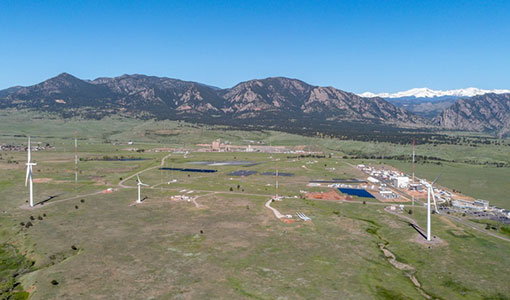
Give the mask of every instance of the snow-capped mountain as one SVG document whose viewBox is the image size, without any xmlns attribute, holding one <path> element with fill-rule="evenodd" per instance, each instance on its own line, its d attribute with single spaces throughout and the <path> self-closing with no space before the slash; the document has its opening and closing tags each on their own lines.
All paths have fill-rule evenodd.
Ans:
<svg viewBox="0 0 510 300">
<path fill-rule="evenodd" d="M 376 94 L 369 92 L 365 92 L 358 95 L 360 96 L 370 98 L 374 97 L 389 98 L 391 99 L 396 98 L 425 98 L 448 97 L 471 97 L 491 93 L 499 94 L 510 93 L 510 90 L 506 89 L 501 89 L 487 90 L 470 87 L 465 89 L 445 90 L 446 91 L 438 90 L 434 90 L 427 88 L 416 88 L 405 91 L 398 92 L 394 93 L 382 93 Z"/>
</svg>

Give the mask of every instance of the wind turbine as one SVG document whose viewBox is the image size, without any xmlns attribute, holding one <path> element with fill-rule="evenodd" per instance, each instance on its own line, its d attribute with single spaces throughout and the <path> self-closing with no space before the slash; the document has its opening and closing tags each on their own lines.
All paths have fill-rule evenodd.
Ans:
<svg viewBox="0 0 510 300">
<path fill-rule="evenodd" d="M 30 207 L 34 207 L 33 196 L 33 174 L 32 167 L 36 165 L 36 163 L 32 163 L 31 160 L 31 150 L 30 137 L 28 137 L 28 156 L 26 165 L 27 167 L 25 186 L 27 186 L 29 180 L 30 180 L 29 184 L 30 198 Z"/>
<path fill-rule="evenodd" d="M 141 203 L 141 186 L 149 186 L 149 185 L 142 183 L 138 175 L 137 176 L 137 182 L 138 192 L 138 196 L 137 203 Z"/>
<path fill-rule="evenodd" d="M 437 206 L 433 189 L 433 183 L 434 185 L 441 175 L 440 173 L 432 183 L 427 183 L 426 181 L 422 181 L 422 182 L 427 188 L 427 241 L 431 241 L 431 198 L 433 199 L 434 203 L 434 208 L 437 214 L 438 213 L 440 212 L 437 210 Z"/>
</svg>

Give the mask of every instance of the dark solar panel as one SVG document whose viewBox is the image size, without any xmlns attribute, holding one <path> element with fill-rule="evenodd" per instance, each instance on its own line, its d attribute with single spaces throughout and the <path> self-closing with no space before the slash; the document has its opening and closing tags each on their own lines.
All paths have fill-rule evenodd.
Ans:
<svg viewBox="0 0 510 300">
<path fill-rule="evenodd" d="M 212 173 L 217 172 L 217 170 L 209 169 L 199 169 L 181 168 L 172 168 L 165 167 L 161 168 L 158 169 L 162 170 L 177 171 L 186 172 L 197 172 L 208 173 Z"/>
<path fill-rule="evenodd" d="M 374 196 L 364 189 L 343 188 L 342 188 L 338 188 L 339 191 L 346 194 L 354 196 L 369 198 L 375 198 Z"/>
<path fill-rule="evenodd" d="M 236 171 L 233 172 L 227 174 L 230 176 L 249 176 L 257 173 L 257 171 L 240 170 Z"/>
</svg>

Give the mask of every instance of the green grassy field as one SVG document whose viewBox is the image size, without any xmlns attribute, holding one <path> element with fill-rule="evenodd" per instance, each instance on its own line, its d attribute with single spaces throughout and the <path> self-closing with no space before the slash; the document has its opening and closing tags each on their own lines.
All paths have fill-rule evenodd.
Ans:
<svg viewBox="0 0 510 300">
<path fill-rule="evenodd" d="M 410 146 L 310 138 L 275 132 L 226 131 L 221 128 L 199 127 L 185 123 L 113 119 L 97 121 L 69 121 L 40 119 L 14 124 L 21 115 L 2 112 L 0 126 L 0 143 L 25 143 L 24 133 L 33 135 L 33 142 L 50 143 L 55 149 L 33 153 L 35 178 L 44 181 L 35 183 L 35 198 L 37 203 L 54 196 L 43 205 L 26 210 L 28 191 L 24 186 L 25 152 L 2 152 L 0 163 L 0 211 L 0 263 L 8 272 L 0 272 L 0 280 L 7 290 L 19 283 L 10 293 L 33 299 L 361 299 L 424 299 L 423 293 L 439 299 L 509 299 L 510 242 L 498 239 L 441 216 L 433 215 L 433 231 L 444 243 L 429 247 L 418 242 L 418 234 L 401 219 L 384 211 L 384 205 L 349 203 L 299 199 L 300 190 L 316 191 L 328 189 L 306 187 L 310 179 L 353 178 L 362 175 L 350 165 L 363 161 L 341 159 L 351 152 L 399 154 L 409 152 Z M 439 172 L 443 173 L 439 184 L 508 208 L 507 168 L 498 168 L 462 163 L 446 163 L 441 166 L 430 164 L 417 165 L 416 174 L 430 179 Z M 165 167 L 218 169 L 217 173 L 203 174 L 158 170 L 161 159 L 169 154 L 147 151 L 157 147 L 191 147 L 195 144 L 209 142 L 217 138 L 244 145 L 248 139 L 275 145 L 304 145 L 333 154 L 331 158 L 288 158 L 286 154 L 238 153 L 171 153 L 164 162 Z M 416 152 L 448 159 L 473 158 L 478 160 L 509 161 L 504 151 L 506 146 L 490 145 L 462 150 L 460 145 L 419 145 Z M 275 177 L 257 174 L 245 177 L 229 176 L 230 172 L 240 170 L 274 172 L 276 158 L 281 172 L 295 173 L 292 177 L 279 177 L 279 194 L 290 197 L 272 205 L 285 214 L 304 213 L 312 218 L 311 222 L 296 221 L 290 225 L 277 220 L 264 204 L 275 191 Z M 135 206 L 136 192 L 134 179 L 125 181 L 125 188 L 118 185 L 121 180 L 144 170 L 140 178 L 153 188 L 142 188 L 143 204 Z M 206 166 L 189 164 L 194 161 L 231 161 L 255 161 L 255 166 Z M 78 185 L 74 184 L 74 130 L 78 130 L 80 155 Z M 380 249 L 380 245 L 395 255 L 397 261 L 410 266 L 411 270 L 400 270 L 391 264 Z M 146 158 L 141 161 L 105 161 L 93 160 L 107 155 Z M 185 193 L 192 190 L 199 207 L 191 202 L 170 200 L 170 196 Z M 411 168 L 408 162 L 392 160 L 369 160 L 375 163 L 385 162 L 406 171 Z M 417 208 L 411 217 L 425 227 L 425 209 Z M 422 287 L 418 289 L 408 276 L 414 276 Z M 142 153 L 125 150 L 132 147 L 147 150 Z M 114 193 L 102 193 L 106 188 L 114 188 Z M 473 224 L 483 229 L 485 224 Z"/>
</svg>

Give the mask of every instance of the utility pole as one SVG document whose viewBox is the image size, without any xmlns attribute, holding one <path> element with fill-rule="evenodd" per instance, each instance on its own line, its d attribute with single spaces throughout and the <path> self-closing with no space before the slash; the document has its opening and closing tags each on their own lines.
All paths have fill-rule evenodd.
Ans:
<svg viewBox="0 0 510 300">
<path fill-rule="evenodd" d="M 415 181 L 415 139 L 413 136 L 412 145 L 412 182 L 414 185 Z"/>
<path fill-rule="evenodd" d="M 74 158 L 75 162 L 75 189 L 76 189 L 78 178 L 78 157 L 77 146 L 78 148 L 77 139 L 77 132 L 75 129 L 74 134 L 74 138 L 75 156 Z"/>
</svg>

